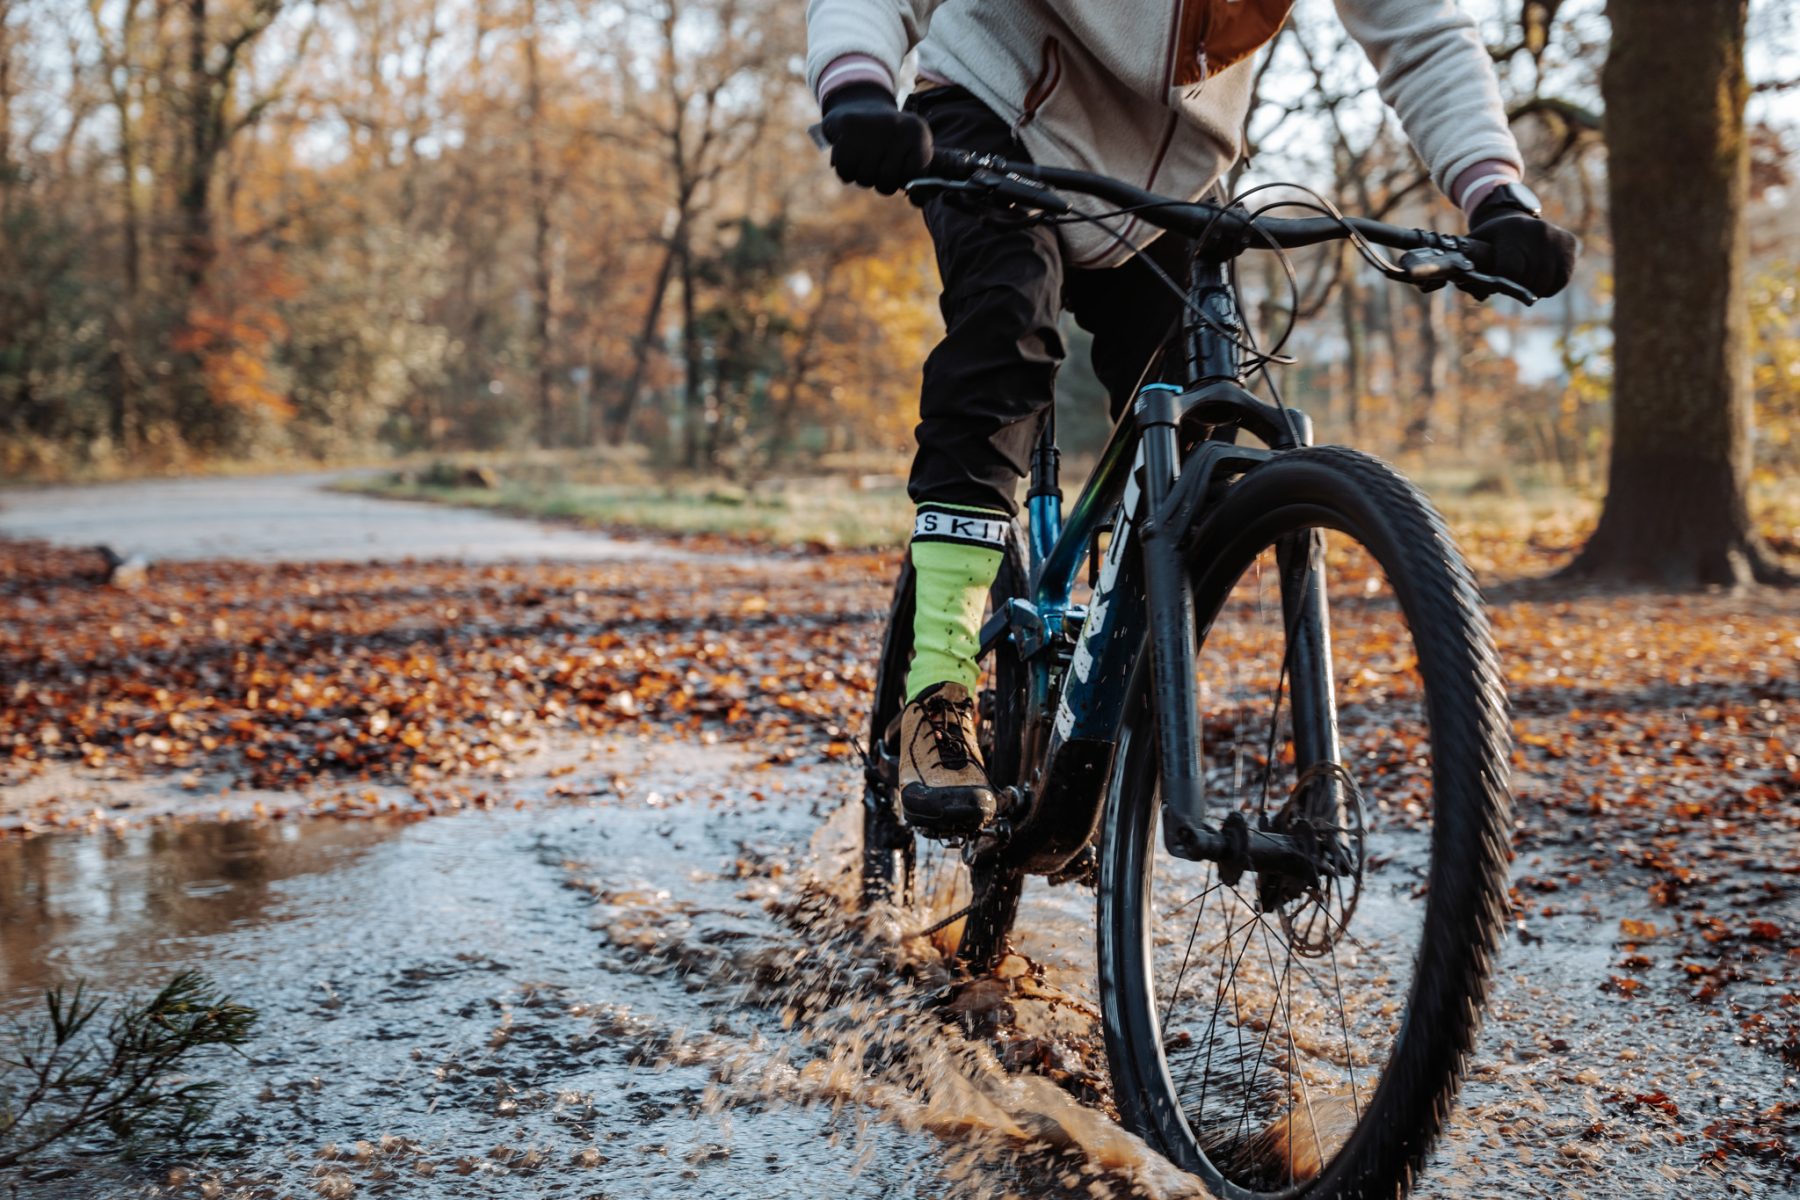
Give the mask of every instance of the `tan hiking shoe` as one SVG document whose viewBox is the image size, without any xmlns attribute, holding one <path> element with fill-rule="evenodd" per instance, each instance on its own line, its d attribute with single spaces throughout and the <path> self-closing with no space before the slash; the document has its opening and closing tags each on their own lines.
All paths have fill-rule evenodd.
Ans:
<svg viewBox="0 0 1800 1200">
<path fill-rule="evenodd" d="M 975 702 L 965 687 L 955 683 L 941 683 L 925 690 L 902 713 L 899 780 L 902 810 L 907 824 L 926 836 L 952 836 L 976 833 L 993 818 L 997 799 L 985 771 L 977 741 Z"/>
</svg>

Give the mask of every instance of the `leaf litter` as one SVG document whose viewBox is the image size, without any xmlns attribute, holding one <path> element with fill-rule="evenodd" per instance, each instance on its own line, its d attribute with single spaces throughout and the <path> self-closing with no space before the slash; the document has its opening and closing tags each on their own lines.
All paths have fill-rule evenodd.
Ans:
<svg viewBox="0 0 1800 1200">
<path fill-rule="evenodd" d="M 9 785 L 61 768 L 150 779 L 198 771 L 232 789 L 400 788 L 433 811 L 474 795 L 508 764 L 562 732 L 749 743 L 768 765 L 810 761 L 851 765 L 892 564 L 888 555 L 832 554 L 754 568 L 689 562 L 475 567 L 436 563 L 291 567 L 220 563 L 159 565 L 146 585 L 128 593 L 99 586 L 92 556 L 26 542 L 0 544 L 0 737 Z M 1800 607 L 1791 596 L 1554 595 L 1527 586 L 1503 592 L 1493 614 L 1515 713 L 1516 939 L 1501 962 L 1514 984 L 1503 988 L 1447 1156 L 1529 1194 L 1551 1195 L 1620 1154 L 1643 1156 L 1670 1191 L 1751 1179 L 1760 1187 L 1800 1172 L 1800 1115 L 1793 1077 L 1800 1055 Z M 986 1048 L 1006 1078 L 1038 1077 L 1101 1115 L 1107 1103 L 1093 1038 L 1003 1034 L 1028 963 L 991 997 L 963 991 L 944 1007 L 972 1054 Z M 867 1037 L 860 1065 L 835 1050 L 813 1061 L 860 1105 L 883 1080 L 930 1114 L 929 1069 L 899 1052 L 897 1074 L 869 1073 Z M 1527 575 L 1548 565 L 1542 542 L 1464 535 L 1488 575 Z M 797 1026 L 837 1032 L 847 995 L 801 969 L 805 1002 L 780 1008 Z M 1770 1063 L 1785 1094 L 1738 1095 L 1734 1063 Z M 930 966 L 915 963 L 883 986 L 930 991 Z M 768 1006 L 793 990 L 766 978 L 743 1002 Z M 1558 994 L 1568 976 L 1589 978 L 1591 1000 Z M 10 823 L 27 830 L 64 822 L 24 812 Z M 653 927 L 681 915 L 679 903 L 658 906 Z M 656 941 L 633 952 L 656 963 Z"/>
</svg>

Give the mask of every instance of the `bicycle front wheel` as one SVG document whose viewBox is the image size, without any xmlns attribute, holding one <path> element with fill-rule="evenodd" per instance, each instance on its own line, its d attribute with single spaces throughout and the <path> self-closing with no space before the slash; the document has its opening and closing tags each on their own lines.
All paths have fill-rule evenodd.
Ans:
<svg viewBox="0 0 1800 1200">
<path fill-rule="evenodd" d="M 1476 1035 L 1505 912 L 1510 813 L 1507 714 L 1491 636 L 1475 585 L 1437 514 L 1417 491 L 1378 460 L 1338 447 L 1287 452 L 1251 470 L 1208 512 L 1190 545 L 1206 789 L 1213 821 L 1240 812 L 1251 828 L 1277 828 L 1316 846 L 1317 880 L 1274 877 L 1170 856 L 1161 838 L 1155 721 L 1146 687 L 1129 710 L 1105 816 L 1098 905 L 1101 984 L 1108 1054 L 1123 1120 L 1225 1199 L 1403 1196 L 1443 1125 Z M 1295 600 L 1311 565 L 1331 595 L 1331 630 Z"/>
</svg>

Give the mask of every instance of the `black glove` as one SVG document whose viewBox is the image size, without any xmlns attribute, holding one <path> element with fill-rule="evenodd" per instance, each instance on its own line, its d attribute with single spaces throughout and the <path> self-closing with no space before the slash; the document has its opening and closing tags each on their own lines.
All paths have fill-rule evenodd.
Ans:
<svg viewBox="0 0 1800 1200">
<path fill-rule="evenodd" d="M 884 195 L 892 195 L 911 180 L 925 174 L 933 154 L 933 141 L 930 129 L 923 117 L 897 109 L 894 96 L 877 83 L 856 83 L 829 92 L 822 104 L 822 131 L 832 146 L 831 164 L 844 182 L 873 188 Z"/>
<path fill-rule="evenodd" d="M 1568 286 L 1580 247 L 1579 239 L 1565 229 L 1521 209 L 1501 188 L 1482 201 L 1470 218 L 1470 236 L 1493 246 L 1492 273 L 1519 283 L 1541 298 L 1553 296 Z"/>
</svg>

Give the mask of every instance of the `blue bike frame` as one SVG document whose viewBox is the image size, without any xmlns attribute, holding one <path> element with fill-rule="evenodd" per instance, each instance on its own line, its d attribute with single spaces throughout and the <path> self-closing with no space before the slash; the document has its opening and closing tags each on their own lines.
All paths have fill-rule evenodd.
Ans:
<svg viewBox="0 0 1800 1200">
<path fill-rule="evenodd" d="M 1223 263 L 1195 262 L 1184 375 L 1194 384 L 1148 383 L 1116 426 L 1098 464 L 1065 518 L 1056 476 L 1056 452 L 1047 431 L 1035 457 L 1028 504 L 1029 598 L 1012 600 L 982 631 L 982 653 L 996 649 L 1004 637 L 1030 669 L 1020 784 L 1007 796 L 1005 856 L 1024 871 L 1054 875 L 1087 845 L 1098 823 L 1115 748 L 1135 693 L 1148 682 L 1155 690 L 1167 837 L 1179 853 L 1208 857 L 1285 848 L 1257 845 L 1228 847 L 1205 819 L 1194 680 L 1195 622 L 1178 538 L 1190 528 L 1220 473 L 1238 474 L 1280 450 L 1310 443 L 1310 426 L 1303 414 L 1267 405 L 1238 383 L 1239 316 Z M 1112 534 L 1086 606 L 1073 603 L 1080 569 L 1107 530 Z M 1318 613 L 1296 611 L 1305 623 L 1323 620 L 1322 591 L 1302 576 L 1293 583 L 1300 604 L 1311 594 Z M 1236 446 L 1236 430 L 1252 432 L 1272 450 Z M 1321 730 L 1301 739 L 1323 750 Z"/>
</svg>

